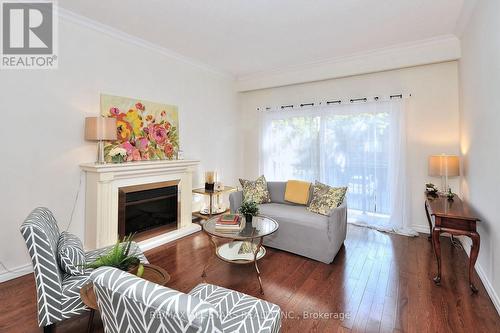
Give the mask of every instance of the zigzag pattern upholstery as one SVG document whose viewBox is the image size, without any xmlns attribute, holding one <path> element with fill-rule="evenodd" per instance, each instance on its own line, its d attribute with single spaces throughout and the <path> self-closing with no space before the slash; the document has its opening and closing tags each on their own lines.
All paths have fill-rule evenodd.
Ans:
<svg viewBox="0 0 500 333">
<path fill-rule="evenodd" d="M 85 259 L 85 253 L 83 249 L 83 245 L 80 239 L 76 236 L 63 230 L 60 235 L 58 243 L 58 260 L 60 268 L 65 272 L 72 275 L 80 275 L 84 273 L 85 268 L 84 266 L 86 262 Z"/>
<path fill-rule="evenodd" d="M 80 297 L 80 290 L 88 281 L 93 269 L 86 269 L 84 275 L 73 276 L 68 274 L 64 274 L 63 279 L 62 304 L 62 311 L 64 319 L 76 315 L 81 314 L 82 312 L 87 310 L 87 308 L 83 303 Z M 110 246 L 86 252 L 86 263 L 92 263 L 100 256 L 105 254 L 112 246 Z M 149 263 L 137 244 L 133 242 L 130 249 L 130 253 L 137 255 L 143 263 Z"/>
<path fill-rule="evenodd" d="M 223 332 L 259 332 L 274 333 L 279 332 L 281 325 L 281 310 L 277 305 L 242 293 L 217 286 L 203 283 L 190 290 L 189 294 L 213 305 L 220 315 Z"/>
<path fill-rule="evenodd" d="M 152 332 L 156 333 L 199 332 L 215 333 L 222 332 L 263 332 L 269 333 L 280 332 L 280 310 L 278 306 L 238 292 L 207 284 L 201 284 L 194 288 L 188 295 L 147 281 L 125 272 L 109 267 L 102 267 L 94 271 L 91 275 L 104 327 L 106 333 L 135 333 Z"/>
<path fill-rule="evenodd" d="M 62 277 L 60 269 L 57 262 L 57 243 L 60 235 L 56 220 L 51 212 L 46 208 L 35 208 L 30 214 L 21 226 L 21 232 L 24 238 L 31 257 L 34 270 L 37 289 L 38 305 L 38 321 L 40 326 L 45 326 L 63 319 L 61 308 L 62 290 Z"/>
<path fill-rule="evenodd" d="M 94 271 L 91 275 L 99 309 L 106 333 L 136 332 L 141 333 L 152 332 L 156 333 L 165 332 L 204 332 L 211 333 L 222 332 L 217 312 L 213 306 L 196 298 L 166 287 L 164 287 L 111 267 L 101 267 Z"/>
<path fill-rule="evenodd" d="M 46 208 L 40 207 L 33 210 L 22 224 L 20 229 L 27 246 L 33 265 L 37 290 L 38 320 L 39 326 L 46 326 L 82 313 L 88 310 L 81 300 L 79 293 L 81 287 L 88 282 L 92 270 L 86 270 L 83 275 L 73 276 L 63 273 L 58 264 L 57 253 L 57 245 L 60 233 L 57 223 L 52 213 Z M 110 247 L 99 249 L 85 253 L 86 262 L 91 263 L 100 255 L 106 252 Z M 130 252 L 138 254 L 142 262 L 148 263 L 137 244 L 133 243 Z"/>
</svg>

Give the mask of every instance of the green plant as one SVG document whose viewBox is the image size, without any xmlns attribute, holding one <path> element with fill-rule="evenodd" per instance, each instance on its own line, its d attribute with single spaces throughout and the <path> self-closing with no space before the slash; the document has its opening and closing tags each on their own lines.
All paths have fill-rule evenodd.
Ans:
<svg viewBox="0 0 500 333">
<path fill-rule="evenodd" d="M 451 188 L 449 188 L 447 193 L 446 194 L 446 195 L 448 199 L 448 200 L 453 201 L 455 194 L 452 192 Z"/>
<path fill-rule="evenodd" d="M 122 242 L 118 239 L 116 244 L 104 255 L 100 256 L 93 262 L 84 266 L 87 268 L 91 268 L 95 269 L 104 266 L 108 266 L 117 268 L 124 271 L 128 271 L 132 267 L 140 264 L 140 260 L 138 256 L 134 254 L 129 254 L 132 242 L 133 235 L 128 236 L 124 237 Z"/>
<path fill-rule="evenodd" d="M 258 215 L 259 211 L 259 209 L 257 203 L 253 201 L 244 201 L 240 207 L 238 211 L 242 214 L 246 216 L 247 215 L 255 216 Z"/>
</svg>

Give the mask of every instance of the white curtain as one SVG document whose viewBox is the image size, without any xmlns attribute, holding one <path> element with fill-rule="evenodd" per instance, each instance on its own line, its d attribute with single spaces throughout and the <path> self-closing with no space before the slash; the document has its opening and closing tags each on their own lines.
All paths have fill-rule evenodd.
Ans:
<svg viewBox="0 0 500 333">
<path fill-rule="evenodd" d="M 410 235 L 416 234 L 409 226 L 409 191 L 406 173 L 406 159 L 405 100 L 398 100 L 343 104 L 333 106 L 286 109 L 278 111 L 265 111 L 262 115 L 262 131 L 260 149 L 260 169 L 268 180 L 302 179 L 313 182 L 316 180 L 334 186 L 348 186 L 349 222 L 387 231 Z"/>
</svg>

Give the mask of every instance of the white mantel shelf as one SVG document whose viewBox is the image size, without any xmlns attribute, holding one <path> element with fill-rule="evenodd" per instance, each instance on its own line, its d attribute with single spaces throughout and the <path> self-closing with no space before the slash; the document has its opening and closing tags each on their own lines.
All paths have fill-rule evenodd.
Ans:
<svg viewBox="0 0 500 333">
<path fill-rule="evenodd" d="M 158 160 L 154 161 L 140 161 L 120 163 L 108 163 L 104 164 L 88 163 L 79 164 L 84 171 L 98 173 L 104 173 L 115 172 L 119 173 L 126 172 L 137 172 L 141 173 L 146 172 L 153 172 L 156 170 L 160 170 L 164 171 L 167 167 L 170 170 L 180 170 L 199 165 L 200 161 L 196 160 Z"/>
<path fill-rule="evenodd" d="M 118 236 L 118 191 L 120 187 L 153 183 L 174 180 L 179 180 L 179 196 L 181 204 L 180 219 L 178 223 L 178 229 L 140 242 L 139 246 L 144 251 L 190 234 L 201 229 L 199 225 L 192 223 L 192 174 L 198 167 L 200 162 L 196 160 L 161 160 L 157 161 L 143 161 L 119 163 L 110 163 L 104 164 L 86 163 L 79 165 L 86 173 L 85 228 L 85 246 L 88 250 L 114 244 Z"/>
</svg>

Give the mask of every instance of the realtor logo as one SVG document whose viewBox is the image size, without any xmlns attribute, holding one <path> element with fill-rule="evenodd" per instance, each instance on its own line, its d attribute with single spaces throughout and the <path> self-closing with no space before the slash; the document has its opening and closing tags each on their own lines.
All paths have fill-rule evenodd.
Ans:
<svg viewBox="0 0 500 333">
<path fill-rule="evenodd" d="M 53 2 L 19 2 L 3 1 L 2 6 L 2 51 L 1 68 L 25 69 L 34 68 L 43 68 L 48 69 L 57 67 L 57 57 L 55 53 L 55 23 L 54 6 Z"/>
</svg>

